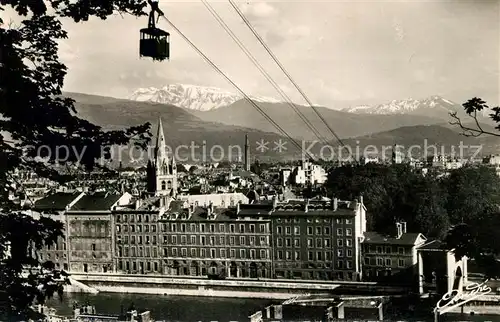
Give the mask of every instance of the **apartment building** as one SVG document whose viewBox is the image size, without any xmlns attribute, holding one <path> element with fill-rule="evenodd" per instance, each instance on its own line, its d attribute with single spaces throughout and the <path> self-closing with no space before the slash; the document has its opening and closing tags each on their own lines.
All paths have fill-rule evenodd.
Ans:
<svg viewBox="0 0 500 322">
<path fill-rule="evenodd" d="M 365 232 L 365 238 L 362 245 L 363 261 L 363 280 L 368 281 L 389 281 L 412 282 L 418 271 L 418 260 L 417 251 L 418 247 L 424 244 L 427 240 L 421 233 L 408 233 L 406 227 L 406 222 L 397 222 L 395 228 L 395 232 L 389 236 L 374 232 Z"/>
</svg>

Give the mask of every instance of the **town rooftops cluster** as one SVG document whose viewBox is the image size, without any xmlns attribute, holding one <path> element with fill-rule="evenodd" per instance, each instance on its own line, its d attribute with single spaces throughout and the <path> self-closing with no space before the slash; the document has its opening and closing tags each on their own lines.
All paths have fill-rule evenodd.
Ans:
<svg viewBox="0 0 500 322">
<path fill-rule="evenodd" d="M 241 195 L 239 201 L 225 204 L 220 194 L 193 196 L 186 198 L 174 199 L 168 196 L 156 196 L 138 200 L 128 193 L 120 194 L 113 194 L 100 192 L 92 193 L 64 193 L 60 192 L 39 200 L 33 207 L 34 211 L 47 213 L 54 212 L 95 212 L 136 213 L 140 212 L 159 213 L 159 218 L 167 220 L 190 220 L 194 221 L 213 220 L 225 220 L 241 218 L 253 218 L 260 217 L 264 218 L 272 215 L 287 216 L 329 215 L 354 216 L 358 206 L 364 207 L 362 199 L 353 201 L 342 201 L 335 198 L 326 198 L 277 200 L 248 203 L 241 202 L 245 197 L 241 194 L 222 194 L 231 197 Z"/>
</svg>

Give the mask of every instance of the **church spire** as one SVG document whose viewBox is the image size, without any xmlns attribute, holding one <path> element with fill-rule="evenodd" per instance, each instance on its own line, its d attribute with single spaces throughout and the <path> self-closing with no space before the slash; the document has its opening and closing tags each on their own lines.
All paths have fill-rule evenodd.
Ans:
<svg viewBox="0 0 500 322">
<path fill-rule="evenodd" d="M 156 141 L 155 152 L 155 162 L 157 171 L 159 171 L 165 174 L 168 174 L 168 158 L 166 148 L 166 143 L 161 118 L 159 118 L 159 121 Z"/>
</svg>

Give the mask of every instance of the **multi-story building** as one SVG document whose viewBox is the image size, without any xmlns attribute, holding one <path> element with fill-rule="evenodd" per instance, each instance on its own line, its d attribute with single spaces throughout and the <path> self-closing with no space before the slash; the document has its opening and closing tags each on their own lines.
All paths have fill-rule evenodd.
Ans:
<svg viewBox="0 0 500 322">
<path fill-rule="evenodd" d="M 74 272 L 106 272 L 115 270 L 114 263 L 114 256 L 115 246 L 112 210 L 121 205 L 128 204 L 131 199 L 131 195 L 127 193 L 122 195 L 118 195 L 103 193 L 97 193 L 82 196 L 65 214 L 67 222 L 67 237 L 69 248 L 69 254 L 70 270 Z"/>
<path fill-rule="evenodd" d="M 345 280 L 358 280 L 361 275 L 360 250 L 360 243 L 366 228 L 366 209 L 362 200 L 353 202 L 343 201 L 333 198 L 331 202 L 319 201 L 291 201 L 275 204 L 271 217 L 273 229 L 273 244 L 274 274 L 278 278 L 317 279 L 330 280 L 336 279 Z"/>
<path fill-rule="evenodd" d="M 134 274 L 157 274 L 162 273 L 162 261 L 163 255 L 161 254 L 159 225 L 158 220 L 159 214 L 159 210 L 150 210 L 138 207 L 135 209 L 121 209 L 113 211 L 112 215 L 114 219 L 116 271 Z"/>
<path fill-rule="evenodd" d="M 218 275 L 229 277 L 250 278 L 271 277 L 270 221 L 262 216 L 256 218 L 249 215 L 244 217 L 236 214 L 238 209 L 216 208 L 211 204 L 207 207 L 200 207 L 190 206 L 186 209 L 170 209 L 160 220 L 163 255 L 167 264 L 164 268 L 164 273 L 170 275 L 186 275 L 195 276 Z"/>
<path fill-rule="evenodd" d="M 416 276 L 418 269 L 417 265 L 418 261 L 417 252 L 418 247 L 424 244 L 426 239 L 421 233 L 408 233 L 406 230 L 406 222 L 397 222 L 395 233 L 389 236 L 374 232 L 365 232 L 363 244 L 363 279 L 370 281 L 388 281 L 413 282 L 412 278 Z"/>
</svg>

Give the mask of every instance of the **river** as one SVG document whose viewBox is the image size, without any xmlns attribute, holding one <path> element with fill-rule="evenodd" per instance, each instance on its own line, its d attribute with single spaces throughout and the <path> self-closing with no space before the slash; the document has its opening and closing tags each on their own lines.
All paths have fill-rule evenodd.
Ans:
<svg viewBox="0 0 500 322">
<path fill-rule="evenodd" d="M 241 322 L 249 321 L 248 316 L 270 304 L 280 301 L 249 299 L 227 298 L 217 298 L 182 296 L 154 295 L 133 294 L 101 293 L 95 295 L 80 293 L 65 293 L 62 300 L 56 299 L 49 301 L 48 305 L 57 309 L 57 313 L 61 315 L 72 315 L 72 306 L 75 301 L 81 304 L 88 303 L 95 306 L 97 313 L 108 314 L 119 314 L 122 306 L 126 310 L 132 303 L 137 309 L 145 308 L 151 311 L 152 317 L 156 320 L 164 320 L 170 322 L 177 322 L 218 321 L 222 322 L 237 321 Z M 500 322 L 500 316 L 494 316 L 478 315 L 474 316 L 462 315 L 446 315 L 439 321 L 451 321 Z M 433 321 L 432 316 L 421 319 L 411 318 L 404 321 Z"/>
</svg>

